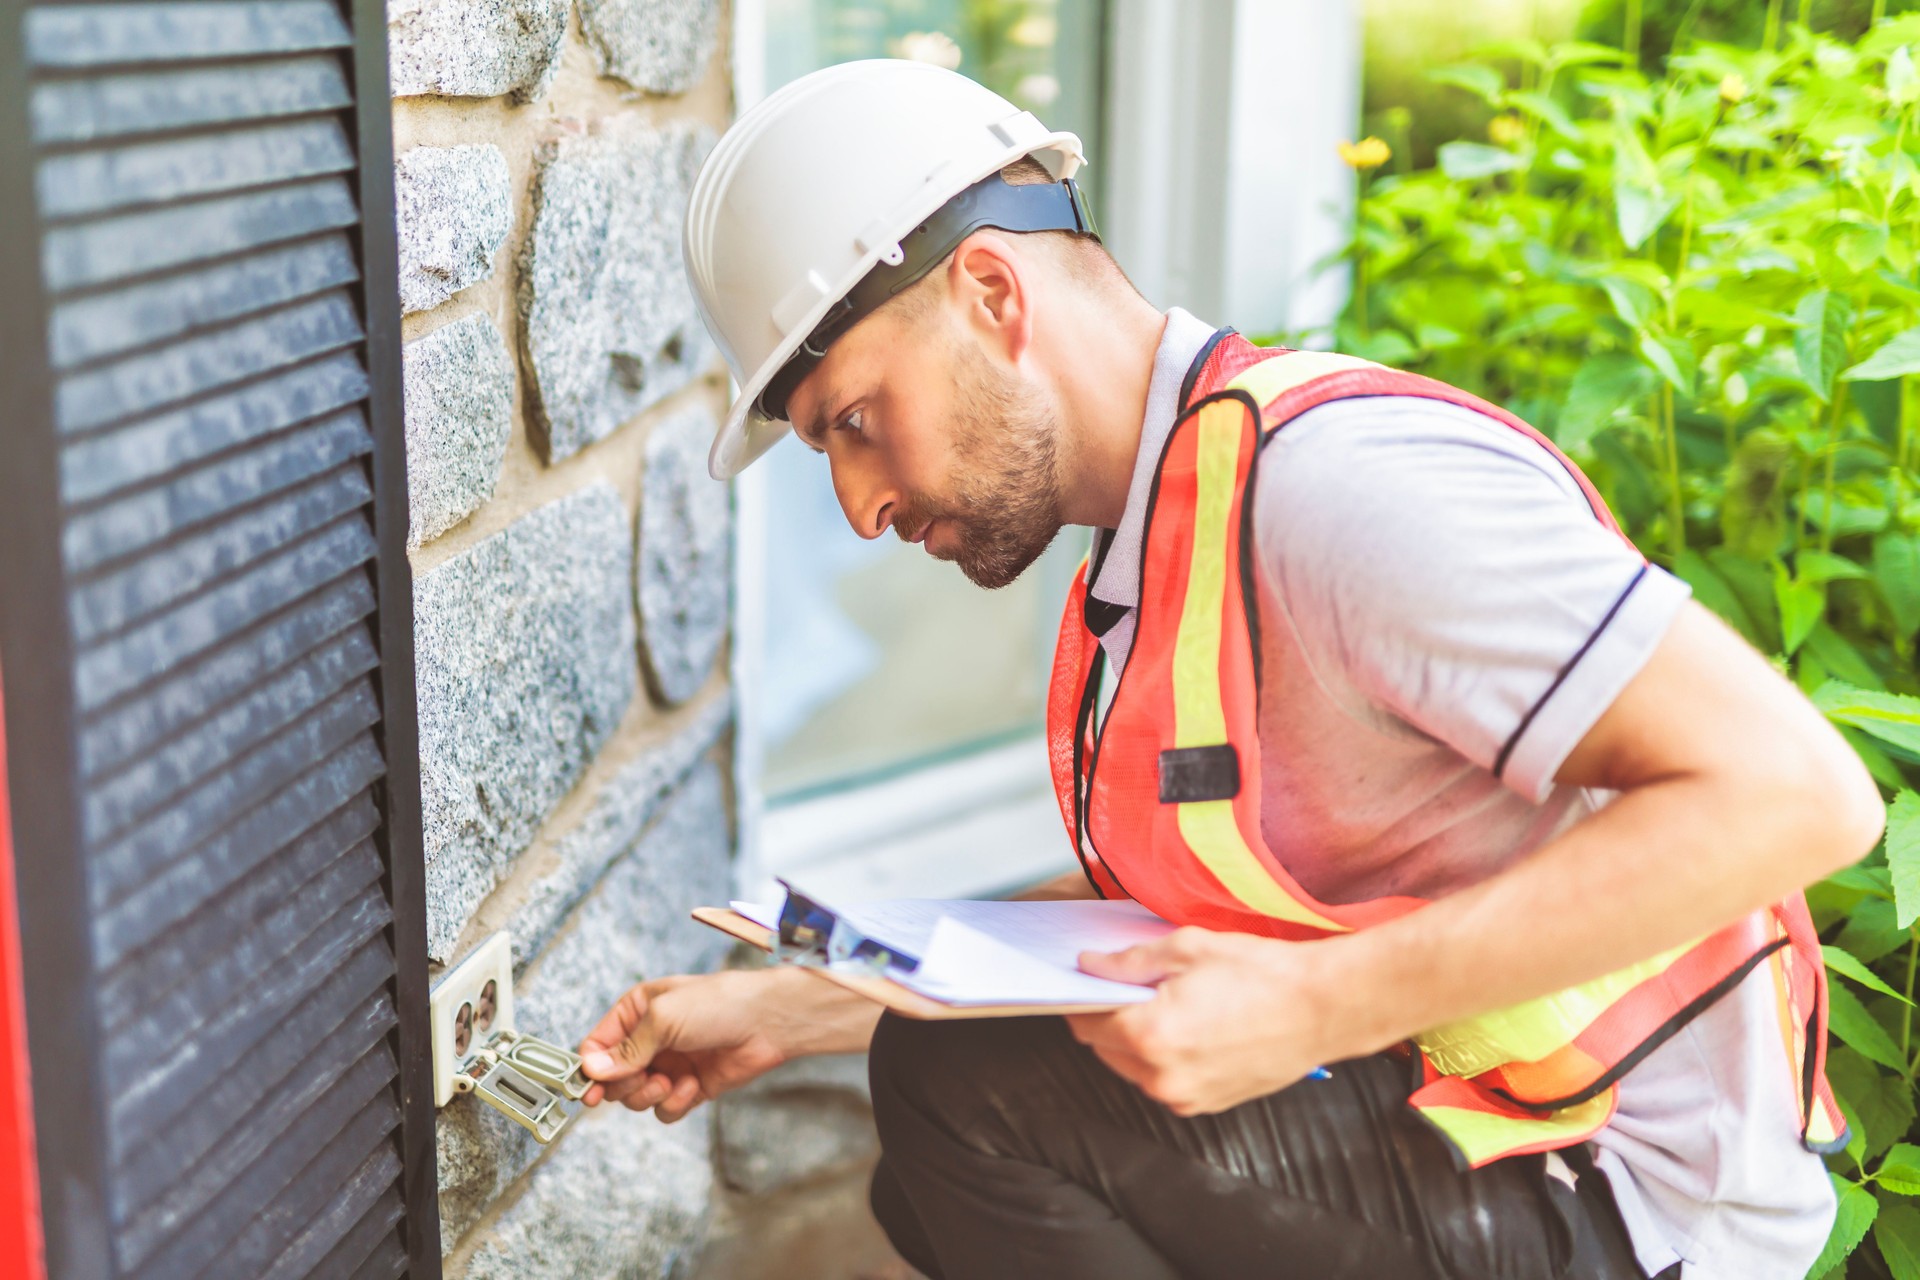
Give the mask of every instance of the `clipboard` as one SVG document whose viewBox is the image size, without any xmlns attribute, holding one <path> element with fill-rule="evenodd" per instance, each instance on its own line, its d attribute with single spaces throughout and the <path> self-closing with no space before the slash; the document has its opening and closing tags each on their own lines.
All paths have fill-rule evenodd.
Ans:
<svg viewBox="0 0 1920 1280">
<path fill-rule="evenodd" d="M 872 976 L 809 965 L 794 966 L 873 1001 L 903 1016 L 924 1020 L 947 1020 L 1109 1012 L 1133 1006 L 1123 1003 L 949 1005 L 909 989 L 885 977 Z M 729 908 L 701 907 L 692 909 L 692 918 L 771 954 L 775 948 L 772 931 Z"/>
</svg>

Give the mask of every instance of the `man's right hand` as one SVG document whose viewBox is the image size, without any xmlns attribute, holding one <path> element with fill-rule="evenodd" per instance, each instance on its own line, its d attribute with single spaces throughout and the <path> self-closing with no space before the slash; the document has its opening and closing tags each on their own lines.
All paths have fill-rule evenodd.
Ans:
<svg viewBox="0 0 1920 1280">
<path fill-rule="evenodd" d="M 774 968 L 667 977 L 643 982 L 628 990 L 580 1045 L 583 1070 L 596 1082 L 582 1098 L 589 1106 L 612 1100 L 635 1110 L 654 1109 L 663 1123 L 677 1121 L 698 1105 L 744 1084 L 793 1057 L 811 1053 L 857 1052 L 866 1048 L 881 1009 L 875 1004 L 793 968 Z"/>
</svg>

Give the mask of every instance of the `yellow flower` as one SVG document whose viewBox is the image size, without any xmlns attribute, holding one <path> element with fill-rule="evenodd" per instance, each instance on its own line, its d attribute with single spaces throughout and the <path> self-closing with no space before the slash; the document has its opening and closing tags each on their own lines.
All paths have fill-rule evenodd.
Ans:
<svg viewBox="0 0 1920 1280">
<path fill-rule="evenodd" d="M 1337 149 L 1341 159 L 1353 169 L 1362 171 L 1374 169 L 1386 163 L 1391 157 L 1390 146 L 1380 138 L 1370 136 L 1356 143 L 1343 141 L 1339 143 Z"/>
<path fill-rule="evenodd" d="M 1488 131 L 1491 141 L 1502 146 L 1511 146 L 1525 139 L 1526 127 L 1517 115 L 1509 113 L 1494 117 L 1489 123 Z"/>
<path fill-rule="evenodd" d="M 1731 105 L 1736 104 L 1748 96 L 1749 86 L 1742 76 L 1735 72 L 1724 77 L 1719 84 L 1719 95 L 1722 102 Z"/>
</svg>

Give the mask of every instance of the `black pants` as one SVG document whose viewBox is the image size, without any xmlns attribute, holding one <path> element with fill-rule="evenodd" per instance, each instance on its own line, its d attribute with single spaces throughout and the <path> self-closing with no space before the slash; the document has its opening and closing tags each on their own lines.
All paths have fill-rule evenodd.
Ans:
<svg viewBox="0 0 1920 1280">
<path fill-rule="evenodd" d="M 873 1210 L 902 1257 L 936 1280 L 1097 1277 L 1103 1280 L 1231 1277 L 1235 1280 L 1643 1280 L 1603 1175 L 1589 1168 L 1574 1190 L 1545 1172 L 1543 1156 L 1517 1157 L 1461 1174 L 1438 1136 L 1405 1105 L 1417 1070 L 1408 1058 L 1390 1054 L 1337 1064 L 1329 1081 L 1307 1081 L 1220 1114 L 1181 1119 L 1110 1071 L 1054 1017 L 916 1023 L 888 1013 L 875 1034 L 869 1071 L 883 1154 L 872 1185 Z"/>
</svg>

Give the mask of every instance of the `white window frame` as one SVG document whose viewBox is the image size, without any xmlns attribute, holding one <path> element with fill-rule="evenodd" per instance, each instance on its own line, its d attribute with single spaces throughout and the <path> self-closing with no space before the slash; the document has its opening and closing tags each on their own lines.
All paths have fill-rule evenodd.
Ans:
<svg viewBox="0 0 1920 1280">
<path fill-rule="evenodd" d="M 1105 174 L 1096 210 L 1106 239 L 1148 298 L 1251 333 L 1327 325 L 1344 301 L 1345 280 L 1333 274 L 1314 279 L 1310 267 L 1342 242 L 1352 195 L 1351 175 L 1339 163 L 1334 144 L 1353 135 L 1359 112 L 1359 0 L 1229 0 L 1201 5 L 1175 0 L 1108 0 L 1106 152 L 1089 172 Z M 1042 734 L 795 802 L 769 807 L 762 792 L 767 471 L 750 467 L 735 481 L 735 620 L 732 673 L 736 695 L 735 783 L 739 845 L 735 892 L 768 901 L 775 876 L 789 877 L 831 900 L 889 896 L 974 897 L 1001 894 L 1077 867 L 1050 785 Z M 765 96 L 765 0 L 736 0 L 731 13 L 735 105 L 743 111 Z"/>
</svg>

